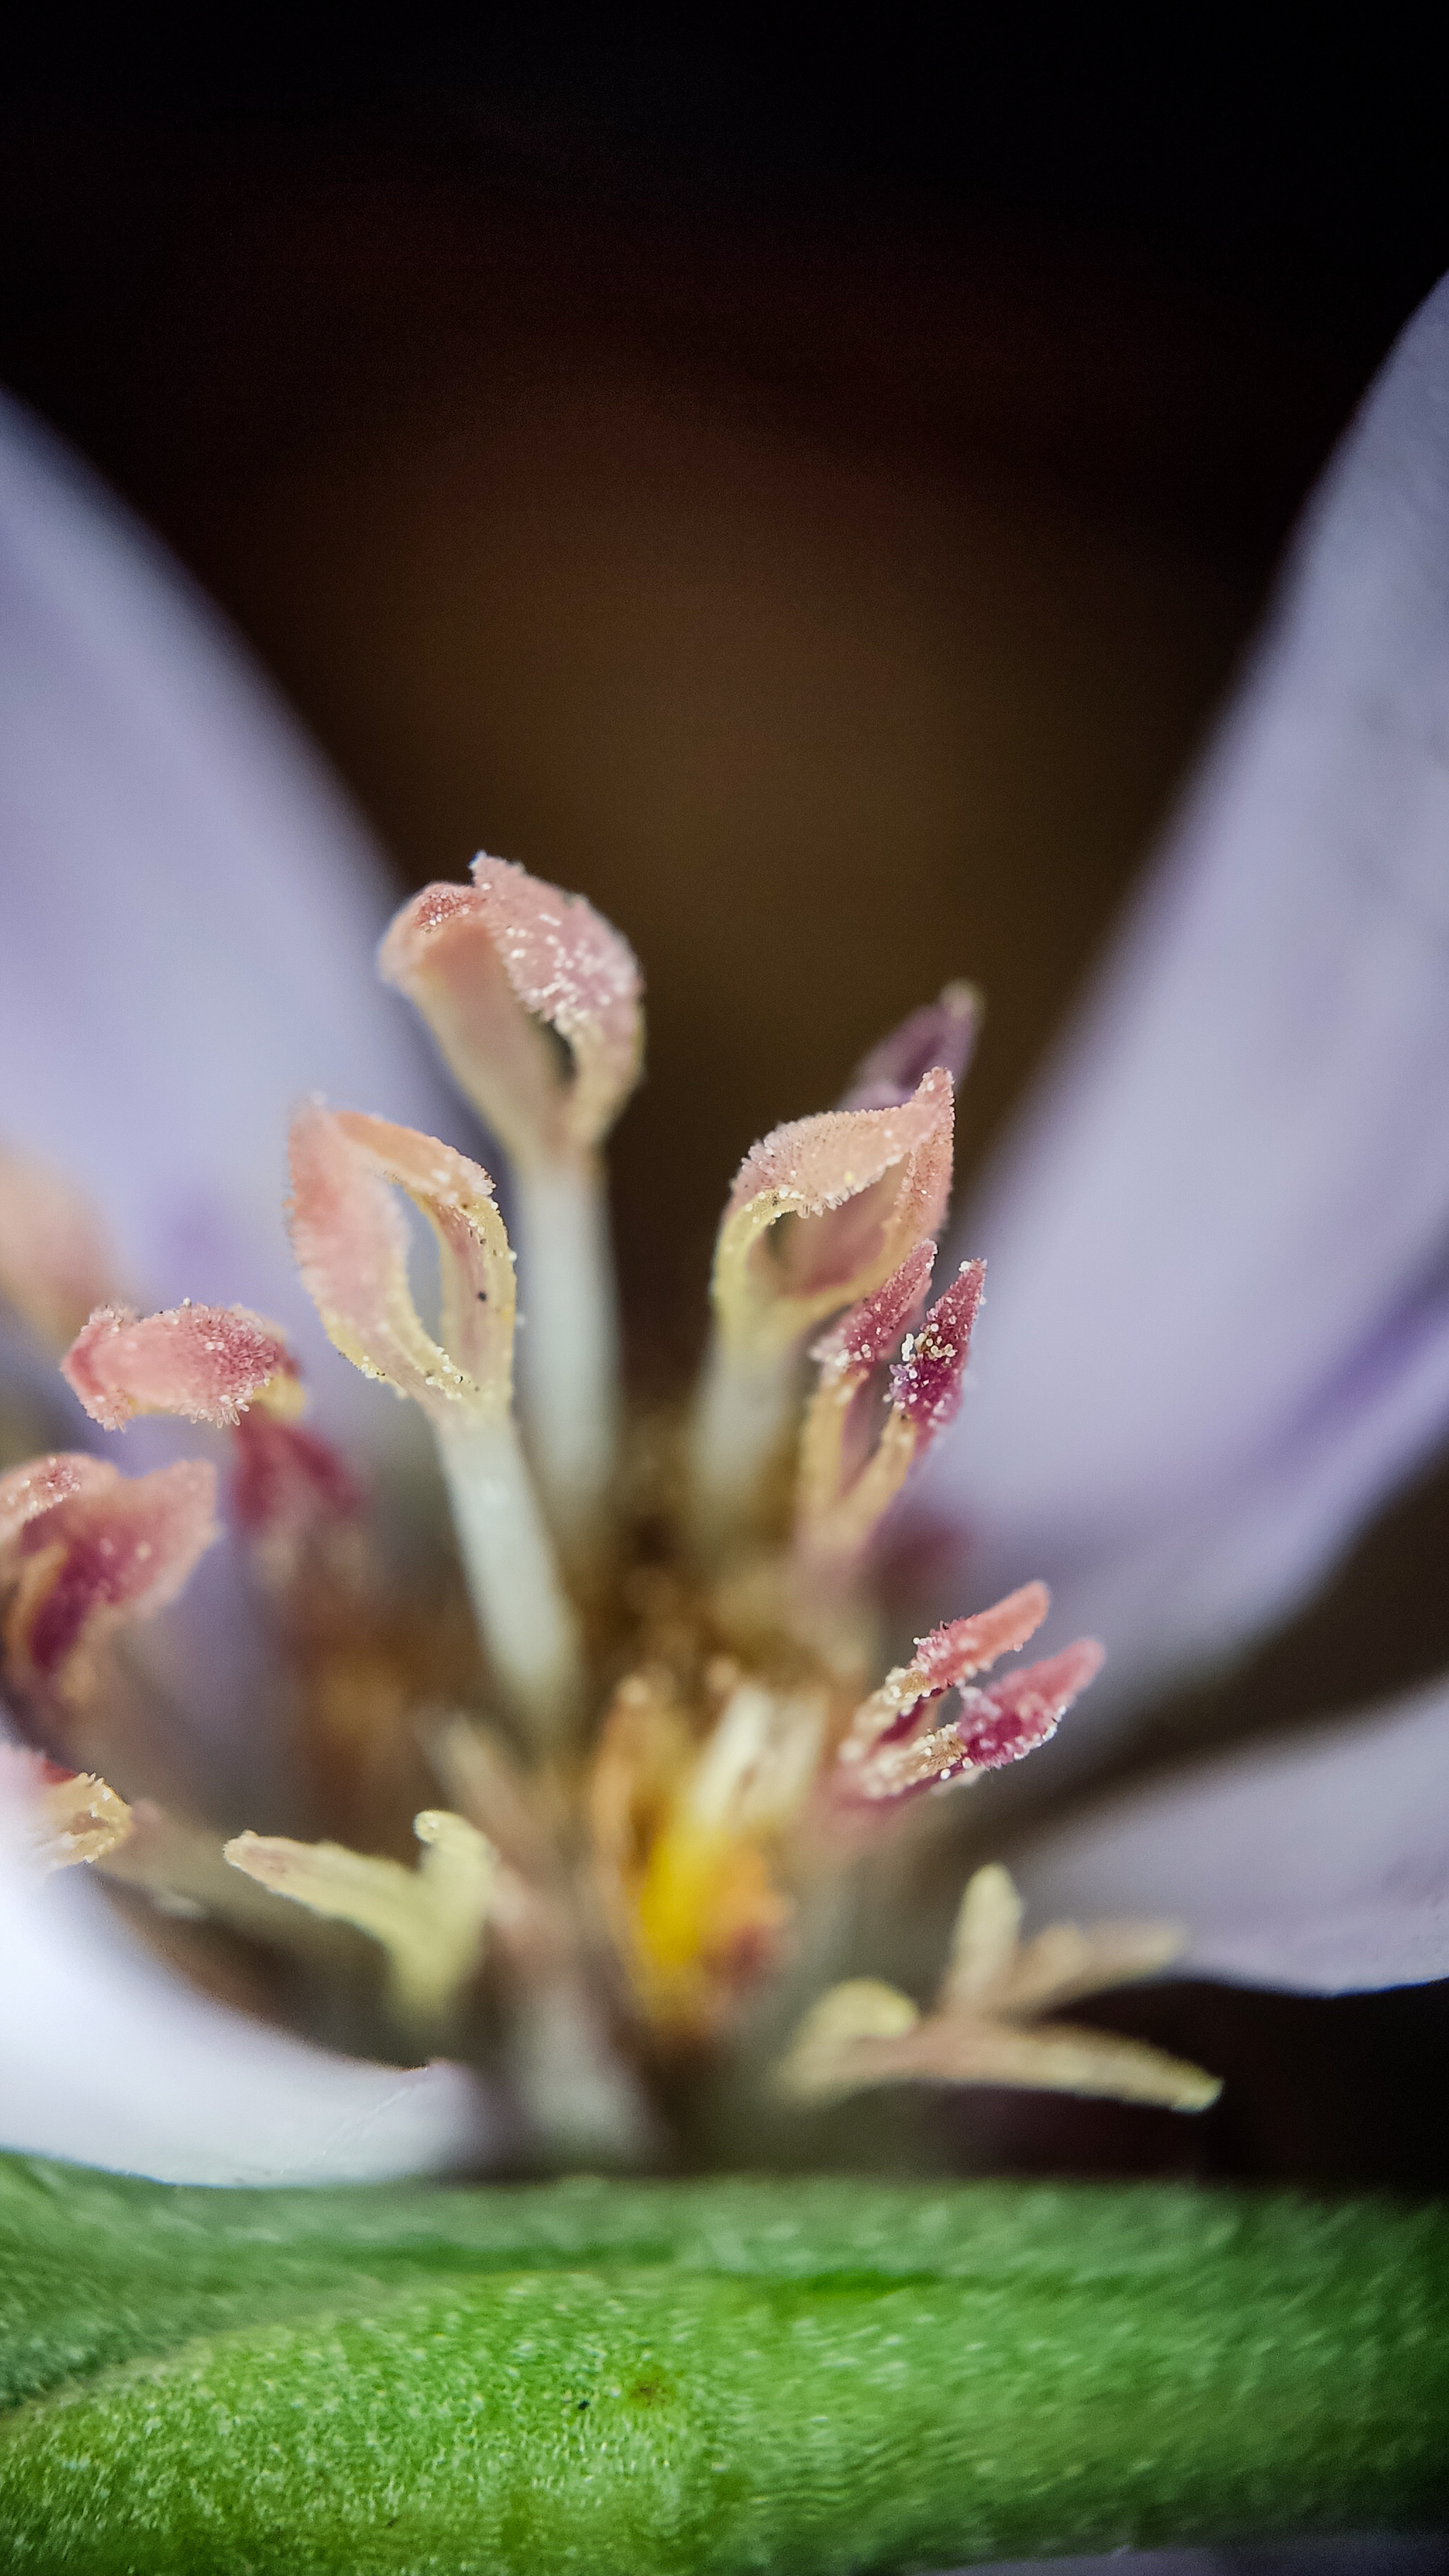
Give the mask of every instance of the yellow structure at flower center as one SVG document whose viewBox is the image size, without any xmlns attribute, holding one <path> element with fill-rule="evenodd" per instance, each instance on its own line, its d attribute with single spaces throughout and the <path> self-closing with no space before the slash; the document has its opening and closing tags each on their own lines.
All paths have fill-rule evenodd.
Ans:
<svg viewBox="0 0 1449 2576">
<path fill-rule="evenodd" d="M 635 1897 L 635 1925 L 652 2013 L 659 2021 L 709 2025 L 720 2002 L 756 1975 L 783 1931 L 792 1908 L 772 1880 L 765 1853 L 757 1839 L 724 1826 L 700 1824 L 686 1815 L 673 1820 L 655 1837 Z"/>
</svg>

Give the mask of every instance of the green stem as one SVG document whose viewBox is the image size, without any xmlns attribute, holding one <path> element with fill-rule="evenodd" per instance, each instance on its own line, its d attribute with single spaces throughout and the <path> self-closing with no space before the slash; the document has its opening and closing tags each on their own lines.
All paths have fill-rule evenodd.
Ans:
<svg viewBox="0 0 1449 2576">
<path fill-rule="evenodd" d="M 155 2186 L 8 2158 L 0 2166 L 0 2512 L 10 2570 L 39 2571 L 439 2571 L 603 2576 L 788 2569 L 791 2576 L 956 2566 L 984 2558 L 1242 2535 L 1430 2525 L 1449 2508 L 1449 2210 L 1143 2186 L 899 2185 L 823 2180 L 220 2193 Z"/>
</svg>

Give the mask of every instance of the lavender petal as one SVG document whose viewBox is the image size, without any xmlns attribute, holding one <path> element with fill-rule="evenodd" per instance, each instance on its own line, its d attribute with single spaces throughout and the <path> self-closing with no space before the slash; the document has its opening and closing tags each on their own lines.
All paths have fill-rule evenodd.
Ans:
<svg viewBox="0 0 1449 2576">
<path fill-rule="evenodd" d="M 6 2147 L 179 2182 L 272 2184 L 377 2179 L 475 2162 L 488 2145 L 489 2123 L 484 2094 L 463 2068 L 442 2064 L 406 2071 L 328 2055 L 206 2000 L 139 1950 L 92 1886 L 74 1883 L 73 1873 L 39 1886 L 0 1852 L 0 2071 L 0 2142 Z"/>
<path fill-rule="evenodd" d="M 437 1132 L 467 1128 L 433 1076 L 403 1004 L 376 988 L 372 951 L 396 895 L 362 826 L 229 633 L 172 562 L 65 451 L 14 405 L 0 402 L 0 867 L 6 932 L 0 944 L 0 1133 L 72 1174 L 98 1202 L 118 1246 L 125 1288 L 140 1305 L 242 1300 L 292 1331 L 323 1416 L 386 1438 L 403 1408 L 381 1406 L 329 1352 L 288 1255 L 282 1217 L 287 1119 L 296 1097 L 320 1088 L 339 1103 L 383 1109 Z"/>
<path fill-rule="evenodd" d="M 1234 1753 L 1100 1804 L 1013 1854 L 1013 1872 L 1038 1920 L 1146 1914 L 1182 1921 L 1189 1939 L 1177 1972 L 1322 1994 L 1373 1989 L 1449 1977 L 1449 1680 L 1448 1676 L 1429 1689 L 1300 1736 Z"/>
<path fill-rule="evenodd" d="M 972 1536 L 972 1594 L 1039 1572 L 1064 1594 L 1048 1643 L 1085 1621 L 1107 1638 L 1109 1671 L 1078 1727 L 1101 1732 L 1155 1681 L 1243 1644 L 1305 1598 L 1377 1504 L 1434 1451 L 1449 1425 L 1449 735 L 1449 280 L 1405 330 L 1310 508 L 1244 686 L 1108 968 L 976 1206 L 961 1241 L 990 1262 L 991 1296 L 977 1337 L 978 1394 L 926 1477 L 924 1497 Z"/>
</svg>

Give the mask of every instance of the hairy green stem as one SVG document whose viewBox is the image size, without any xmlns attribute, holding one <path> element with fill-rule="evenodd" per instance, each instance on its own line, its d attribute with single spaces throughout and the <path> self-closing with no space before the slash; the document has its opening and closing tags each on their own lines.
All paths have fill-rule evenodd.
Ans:
<svg viewBox="0 0 1449 2576">
<path fill-rule="evenodd" d="M 660 2576 L 671 2570 L 849 2576 L 1023 2554 L 1236 2535 L 1431 2524 L 1449 2509 L 1449 2210 L 1145 2186 L 899 2185 L 834 2180 L 213 2192 L 152 2186 L 16 2158 L 0 2160 L 0 2515 L 8 2569 L 111 2576 L 255 2570 Z"/>
</svg>

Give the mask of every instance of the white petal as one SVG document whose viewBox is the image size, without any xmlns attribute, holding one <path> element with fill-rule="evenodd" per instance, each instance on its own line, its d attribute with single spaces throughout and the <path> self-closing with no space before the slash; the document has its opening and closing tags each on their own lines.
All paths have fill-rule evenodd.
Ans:
<svg viewBox="0 0 1449 2576">
<path fill-rule="evenodd" d="M 1449 1685 L 1447 1680 L 1390 1706 L 1282 1741 L 1237 1752 L 1099 1805 L 1012 1855 L 1011 1866 L 1035 1920 L 1145 1914 L 1174 1918 L 1186 1926 L 1189 1944 L 1176 1971 L 1326 1994 L 1449 1978 Z"/>
<path fill-rule="evenodd" d="M 487 2149 L 491 2123 L 482 2091 L 463 2068 L 442 2063 L 411 2071 L 384 2068 L 314 2050 L 204 1999 L 140 1951 L 106 1907 L 101 1891 L 72 1871 L 40 1885 L 0 1852 L 0 2145 L 172 2181 L 221 2185 L 341 2182 L 479 2163 Z"/>
<path fill-rule="evenodd" d="M 405 1005 L 376 986 L 372 948 L 396 897 L 364 829 L 220 621 L 160 549 L 62 449 L 12 405 L 0 403 L 0 881 L 6 930 L 0 949 L 0 1134 L 65 1168 L 94 1194 L 115 1233 L 127 1289 L 142 1305 L 241 1300 L 285 1323 L 295 1336 L 322 1412 L 386 1440 L 407 1415 L 383 1403 L 329 1352 L 293 1270 L 282 1224 L 287 1118 L 296 1098 L 314 1090 L 445 1133 L 469 1128 L 434 1077 Z"/>
<path fill-rule="evenodd" d="M 1085 1624 L 1106 1638 L 1109 1672 L 1063 1744 L 1057 1772 L 1126 1701 L 1185 1666 L 1221 1654 L 1277 1620 L 1313 1586 L 1378 1502 L 1437 1446 L 1449 1421 L 1449 441 L 1449 282 L 1405 332 L 1310 510 L 1248 680 L 1085 1016 L 973 1213 L 962 1241 L 991 1265 L 976 1353 L 979 1390 L 935 1470 L 931 1499 L 976 1530 L 972 1599 L 1039 1573 L 1060 1593 L 1050 1644 Z"/>
</svg>

